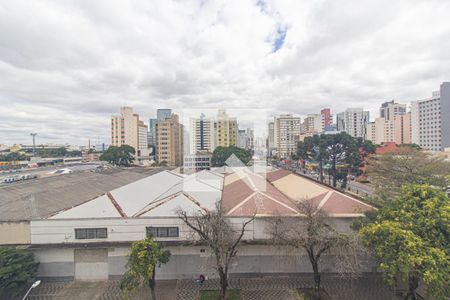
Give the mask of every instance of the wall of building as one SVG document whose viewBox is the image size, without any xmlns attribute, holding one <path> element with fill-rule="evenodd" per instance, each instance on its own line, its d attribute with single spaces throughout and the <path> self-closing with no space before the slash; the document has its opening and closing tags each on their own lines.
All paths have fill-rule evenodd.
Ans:
<svg viewBox="0 0 450 300">
<path fill-rule="evenodd" d="M 0 222 L 0 245 L 23 244 L 28 244 L 31 242 L 30 225 L 29 221 L 6 221 L 4 222 Z"/>
<path fill-rule="evenodd" d="M 445 149 L 450 147 L 450 82 L 445 82 L 441 84 L 440 90 L 441 108 L 440 115 L 441 113 L 441 151 L 444 151 Z"/>
<path fill-rule="evenodd" d="M 35 250 L 36 259 L 40 262 L 38 277 L 85 280 L 103 280 L 107 278 L 117 278 L 122 276 L 126 269 L 127 256 L 129 252 L 129 247 L 111 247 L 91 250 L 81 249 L 43 249 Z M 258 274 L 263 275 L 278 274 L 311 273 L 312 269 L 307 256 L 301 251 L 288 248 L 266 245 L 244 245 L 239 248 L 237 256 L 231 265 L 230 276 L 241 276 Z M 156 275 L 156 279 L 175 279 L 196 278 L 200 274 L 204 274 L 212 278 L 218 277 L 214 270 L 215 258 L 206 247 L 188 245 L 186 246 L 171 246 L 167 248 L 172 254 L 169 262 L 158 269 Z M 337 272 L 332 255 L 323 255 L 321 268 L 322 272 Z M 361 271 L 370 272 L 374 270 L 374 262 L 367 257 L 362 264 Z M 79 256 L 84 265 L 81 269 Z"/>
</svg>

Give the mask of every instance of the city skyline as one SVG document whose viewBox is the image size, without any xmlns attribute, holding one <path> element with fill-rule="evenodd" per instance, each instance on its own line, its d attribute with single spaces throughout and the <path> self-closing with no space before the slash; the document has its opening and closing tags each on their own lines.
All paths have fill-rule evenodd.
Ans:
<svg viewBox="0 0 450 300">
<path fill-rule="evenodd" d="M 4 43 L 0 50 L 0 144 L 31 143 L 30 132 L 38 132 L 38 142 L 55 143 L 87 144 L 88 139 L 108 142 L 110 116 L 121 106 L 132 106 L 146 122 L 155 114 L 157 108 L 171 108 L 176 112 L 185 108 L 266 108 L 271 116 L 289 113 L 301 116 L 316 114 L 324 107 L 329 107 L 336 114 L 353 107 L 361 107 L 371 112 L 371 121 L 377 116 L 380 104 L 392 100 L 404 103 L 427 98 L 441 83 L 449 80 L 448 40 L 443 38 L 450 34 L 450 24 L 445 22 L 450 3 L 443 1 L 370 1 L 350 3 L 351 11 L 333 1 L 308 4 L 297 1 L 261 1 L 161 3 L 132 2 L 63 3 L 15 1 L 0 3 L 0 30 Z"/>
</svg>

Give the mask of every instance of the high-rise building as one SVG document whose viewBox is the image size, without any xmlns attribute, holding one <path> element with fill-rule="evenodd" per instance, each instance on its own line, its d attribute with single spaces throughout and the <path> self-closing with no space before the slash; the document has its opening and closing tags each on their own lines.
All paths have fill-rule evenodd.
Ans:
<svg viewBox="0 0 450 300">
<path fill-rule="evenodd" d="M 296 154 L 297 150 L 297 145 L 300 139 L 301 117 L 295 117 L 291 114 L 287 114 L 275 118 L 274 127 L 274 134 L 275 146 L 277 150 L 278 156 L 281 158 L 289 158 L 292 154 Z"/>
<path fill-rule="evenodd" d="M 450 82 L 443 82 L 440 87 L 441 117 L 441 151 L 446 151 L 450 150 Z"/>
<path fill-rule="evenodd" d="M 170 166 L 183 166 L 183 125 L 179 123 L 179 119 L 178 115 L 174 114 L 172 116 L 163 120 L 158 120 L 156 124 L 156 158 L 159 163 L 164 161 Z"/>
<path fill-rule="evenodd" d="M 321 113 L 322 131 L 329 130 L 333 124 L 333 116 L 332 116 L 330 108 L 325 108 L 321 110 Z"/>
<path fill-rule="evenodd" d="M 146 150 L 148 147 L 147 143 L 148 141 L 147 135 L 148 131 L 147 125 L 144 124 L 143 121 L 139 120 L 139 115 L 133 113 L 133 109 L 130 107 L 120 107 L 120 115 L 114 116 L 111 117 L 111 145 L 114 146 L 128 145 L 134 148 L 139 156 L 141 150 Z"/>
<path fill-rule="evenodd" d="M 341 113 L 337 114 L 337 130 L 347 133 L 353 137 L 360 137 L 366 140 L 367 136 L 367 126 L 369 122 L 369 111 L 365 111 L 361 108 L 350 108 L 345 111 Z"/>
<path fill-rule="evenodd" d="M 240 129 L 238 130 L 237 147 L 249 150 L 254 148 L 254 138 L 253 129 L 249 128 L 245 129 Z"/>
<path fill-rule="evenodd" d="M 269 122 L 268 125 L 268 133 L 267 144 L 267 148 L 269 152 L 270 155 L 271 153 L 271 152 L 275 147 L 275 142 L 274 138 L 275 138 L 274 126 L 274 122 Z"/>
<path fill-rule="evenodd" d="M 164 120 L 171 117 L 172 115 L 172 110 L 170 109 L 157 109 L 157 119 L 160 120 Z"/>
<path fill-rule="evenodd" d="M 429 98 L 412 102 L 411 111 L 411 129 L 412 143 L 418 144 L 420 146 L 425 149 L 433 151 L 442 151 L 450 146 L 450 82 L 445 82 L 440 85 L 440 90 L 432 93 L 432 96 Z"/>
<path fill-rule="evenodd" d="M 401 115 L 405 115 L 407 110 L 407 108 L 406 104 L 402 104 L 396 103 L 393 99 L 392 101 L 386 102 L 383 103 L 380 108 L 380 118 L 384 118 L 386 121 L 390 121 L 394 120 L 395 116 Z"/>
<path fill-rule="evenodd" d="M 190 121 L 190 154 L 195 154 L 200 151 L 204 152 L 205 151 L 212 153 L 216 147 L 215 124 L 214 120 L 206 118 L 204 114 L 201 114 L 200 118 L 192 118 Z"/>
<path fill-rule="evenodd" d="M 156 125 L 157 119 L 152 118 L 150 119 L 149 120 L 149 125 L 148 140 L 148 144 L 151 145 L 155 145 L 156 143 Z"/>
<path fill-rule="evenodd" d="M 368 124 L 368 135 L 366 138 L 377 144 L 392 142 L 399 144 L 407 144 L 411 143 L 411 122 L 410 113 L 406 113 L 406 105 L 397 103 L 393 101 L 383 103 L 380 108 L 380 117 L 375 119 L 375 121 Z"/>
<path fill-rule="evenodd" d="M 225 110 L 219 110 L 218 112 L 216 124 L 216 146 L 220 146 L 227 147 L 234 145 L 235 147 L 237 144 L 237 136 L 238 126 L 236 118 L 232 118 L 228 116 Z"/>
<path fill-rule="evenodd" d="M 371 141 L 376 144 L 382 144 L 385 140 L 385 134 L 384 136 L 385 130 L 385 119 L 383 118 L 376 118 L 374 122 L 372 122 L 368 123 L 367 130 L 367 140 Z"/>
<path fill-rule="evenodd" d="M 322 121 L 322 116 L 318 114 L 310 114 L 304 119 L 303 123 L 304 127 L 304 132 L 310 134 L 323 132 Z"/>
</svg>

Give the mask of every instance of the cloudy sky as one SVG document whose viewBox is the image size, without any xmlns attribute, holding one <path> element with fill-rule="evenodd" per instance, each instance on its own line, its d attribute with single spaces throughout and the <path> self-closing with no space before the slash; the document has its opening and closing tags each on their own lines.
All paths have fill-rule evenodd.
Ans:
<svg viewBox="0 0 450 300">
<path fill-rule="evenodd" d="M 87 144 L 88 139 L 109 143 L 110 115 L 117 113 L 121 105 L 133 106 L 144 120 L 154 116 L 156 108 L 172 108 L 176 111 L 195 108 L 265 108 L 270 114 L 291 113 L 301 115 L 316 113 L 323 107 L 331 107 L 334 114 L 348 107 L 363 107 L 371 110 L 373 119 L 381 102 L 393 99 L 404 102 L 427 97 L 444 81 L 450 81 L 450 1 L 446 0 L 354 0 L 206 1 L 107 1 L 40 1 L 0 0 L 0 144 L 31 143 L 30 132 L 38 132 L 38 142 Z"/>
</svg>

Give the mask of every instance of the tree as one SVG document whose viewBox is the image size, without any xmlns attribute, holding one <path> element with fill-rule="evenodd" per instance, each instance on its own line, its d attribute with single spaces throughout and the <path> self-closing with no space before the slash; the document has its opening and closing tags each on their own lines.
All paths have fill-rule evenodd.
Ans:
<svg viewBox="0 0 450 300">
<path fill-rule="evenodd" d="M 230 264 L 237 254 L 237 249 L 244 235 L 246 226 L 254 220 L 252 216 L 237 229 L 224 214 L 218 202 L 215 210 L 209 211 L 202 211 L 195 215 L 189 216 L 187 212 L 182 210 L 178 211 L 179 218 L 195 233 L 199 242 L 210 248 L 214 255 L 216 263 L 216 270 L 218 274 L 221 288 L 219 298 L 221 300 L 227 299 L 228 277 L 229 268 Z"/>
<path fill-rule="evenodd" d="M 324 177 L 323 176 L 323 171 L 324 161 L 326 157 L 326 141 L 325 134 L 323 139 L 321 135 L 313 135 L 315 136 L 305 138 L 304 141 L 298 143 L 297 150 L 297 156 L 305 161 L 306 160 L 310 160 L 318 162 L 318 166 L 320 177 L 320 182 L 323 182 Z M 304 169 L 305 165 L 302 166 Z"/>
<path fill-rule="evenodd" d="M 0 248 L 0 298 L 6 297 L 7 298 L 13 295 L 17 295 L 22 290 L 23 286 L 31 279 L 35 277 L 39 263 L 34 261 L 34 254 L 25 250 L 17 250 L 13 248 Z"/>
<path fill-rule="evenodd" d="M 362 165 L 362 159 L 356 140 L 347 133 L 340 133 L 338 134 L 328 136 L 328 140 L 326 152 L 326 157 L 327 161 L 331 166 L 330 172 L 333 179 L 333 186 L 336 187 L 337 180 L 340 175 L 337 169 L 337 165 L 347 165 L 349 170 L 354 172 L 358 168 Z M 348 172 L 343 172 L 344 176 L 346 176 Z"/>
<path fill-rule="evenodd" d="M 335 260 L 335 265 L 339 273 L 343 275 L 353 275 L 359 273 L 360 259 L 365 253 L 364 249 L 359 242 L 357 235 L 350 233 L 342 233 L 337 231 L 333 226 L 331 220 L 325 212 L 317 207 L 312 200 L 306 199 L 296 204 L 301 215 L 290 217 L 278 217 L 269 221 L 268 232 L 274 244 L 276 245 L 292 247 L 295 251 L 306 252 L 312 267 L 316 293 L 320 295 L 321 282 L 320 267 L 321 258 L 325 254 L 332 254 Z"/>
<path fill-rule="evenodd" d="M 428 185 L 405 185 L 400 196 L 386 203 L 371 220 L 364 222 L 360 230 L 364 243 L 371 249 L 379 263 L 379 267 L 384 271 L 385 279 L 389 284 L 393 284 L 398 275 L 408 281 L 408 292 L 405 299 L 417 299 L 416 290 L 421 279 L 428 287 L 428 293 L 440 299 L 447 299 L 450 295 L 446 289 L 450 278 L 450 245 L 449 241 L 450 233 L 450 201 L 447 195 L 439 189 Z"/>
<path fill-rule="evenodd" d="M 225 166 L 226 164 L 227 159 L 233 154 L 246 166 L 251 159 L 252 157 L 252 152 L 235 146 L 224 147 L 220 146 L 214 150 L 211 160 L 211 162 L 212 166 L 217 167 Z"/>
<path fill-rule="evenodd" d="M 361 153 L 358 146 L 367 147 L 367 151 L 371 151 L 372 147 L 371 144 L 359 141 L 346 133 L 338 133 L 340 134 L 328 135 L 324 134 L 311 137 L 305 138 L 304 142 L 299 142 L 298 147 L 298 156 L 303 159 L 318 161 L 319 164 L 321 181 L 323 181 L 323 176 L 322 172 L 324 164 L 330 164 L 330 170 L 329 172 L 333 179 L 333 186 L 336 187 L 338 178 L 340 177 L 347 176 L 348 171 L 357 172 L 362 163 L 362 159 L 365 152 L 363 150 Z M 338 166 L 345 166 L 347 171 L 342 171 L 338 170 Z"/>
<path fill-rule="evenodd" d="M 446 175 L 450 174 L 450 163 L 440 156 L 424 152 L 414 148 L 408 147 L 401 147 L 395 152 L 382 154 L 372 158 L 367 165 L 367 173 L 371 182 L 374 186 L 375 190 L 381 201 L 384 201 L 393 197 L 399 196 L 403 185 L 408 184 L 427 184 L 444 188 L 447 186 L 448 182 Z"/>
<path fill-rule="evenodd" d="M 16 152 L 11 152 L 5 155 L 0 155 L 0 161 L 20 161 L 28 160 L 31 159 L 27 156 Z"/>
<path fill-rule="evenodd" d="M 128 297 L 128 293 L 133 291 L 147 284 L 150 288 L 153 300 L 156 300 L 155 291 L 155 280 L 156 268 L 168 262 L 171 254 L 169 250 L 164 250 L 161 245 L 155 241 L 150 237 L 146 238 L 146 239 L 134 242 L 131 246 L 131 252 L 126 266 L 127 270 L 122 279 L 120 285 L 121 290 L 125 292 L 125 296 Z"/>
<path fill-rule="evenodd" d="M 37 149 L 37 155 L 43 157 L 62 157 L 66 156 L 67 151 L 65 147 L 58 147 L 60 148 L 48 149 L 44 149 L 46 148 L 41 149 Z"/>
<path fill-rule="evenodd" d="M 110 146 L 100 157 L 100 160 L 104 161 L 108 161 L 110 163 L 114 165 L 123 166 L 130 166 L 132 162 L 134 159 L 133 155 L 136 153 L 134 148 L 128 145 L 123 145 L 119 147 L 114 146 Z"/>
</svg>

